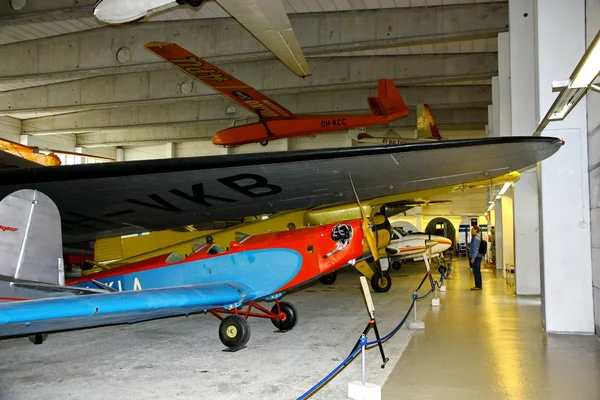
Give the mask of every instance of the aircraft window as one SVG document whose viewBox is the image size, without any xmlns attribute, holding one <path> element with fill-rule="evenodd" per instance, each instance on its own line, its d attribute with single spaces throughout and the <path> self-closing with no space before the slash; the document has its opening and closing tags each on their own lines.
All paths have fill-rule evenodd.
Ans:
<svg viewBox="0 0 600 400">
<path fill-rule="evenodd" d="M 210 248 L 207 252 L 207 253 L 212 255 L 217 254 L 224 252 L 225 252 L 225 250 L 219 246 L 215 244 L 210 247 Z"/>
<path fill-rule="evenodd" d="M 195 242 L 192 246 L 192 253 L 190 254 L 194 254 L 206 248 L 207 245 L 208 244 Z"/>
<path fill-rule="evenodd" d="M 398 240 L 400 238 L 396 233 L 396 232 L 392 230 L 392 235 L 391 239 L 394 240 Z"/>
<path fill-rule="evenodd" d="M 167 257 L 166 262 L 167 263 L 169 264 L 179 262 L 183 260 L 184 260 L 184 258 L 181 254 L 174 252 Z"/>
</svg>

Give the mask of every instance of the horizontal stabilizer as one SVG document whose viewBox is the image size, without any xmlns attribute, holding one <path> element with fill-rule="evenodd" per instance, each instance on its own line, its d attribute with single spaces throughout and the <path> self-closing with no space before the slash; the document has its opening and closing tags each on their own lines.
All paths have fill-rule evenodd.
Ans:
<svg viewBox="0 0 600 400">
<path fill-rule="evenodd" d="M 373 114 L 374 115 L 385 117 L 391 121 L 405 116 L 410 112 L 392 80 L 386 79 L 380 79 L 378 83 L 378 95 L 375 97 L 369 97 L 368 101 Z"/>
</svg>

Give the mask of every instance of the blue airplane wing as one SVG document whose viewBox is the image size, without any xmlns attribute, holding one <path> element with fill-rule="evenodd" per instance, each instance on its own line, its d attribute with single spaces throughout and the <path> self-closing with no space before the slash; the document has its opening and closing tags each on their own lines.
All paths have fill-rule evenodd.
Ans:
<svg viewBox="0 0 600 400">
<path fill-rule="evenodd" d="M 23 335 L 122 323 L 131 323 L 163 317 L 188 314 L 221 307 L 228 308 L 256 298 L 256 293 L 252 287 L 238 282 L 220 282 L 176 287 L 75 296 L 6 303 L 0 304 L 0 337 Z"/>
</svg>

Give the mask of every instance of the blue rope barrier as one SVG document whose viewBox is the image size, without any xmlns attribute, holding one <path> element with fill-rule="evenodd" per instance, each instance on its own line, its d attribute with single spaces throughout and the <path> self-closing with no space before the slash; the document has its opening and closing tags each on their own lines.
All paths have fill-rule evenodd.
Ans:
<svg viewBox="0 0 600 400">
<path fill-rule="evenodd" d="M 354 352 L 352 353 L 325 377 L 297 399 L 298 400 L 303 400 L 313 394 L 314 392 L 335 375 L 352 360 L 364 346 L 371 347 L 387 340 L 397 332 L 406 322 L 417 300 L 423 299 L 433 292 L 434 288 L 439 283 L 434 280 L 434 286 L 427 293 L 419 297 L 416 292 L 412 294 L 413 300 L 405 315 L 398 325 L 382 338 L 368 343 L 366 336 L 359 339 L 360 344 Z"/>
<path fill-rule="evenodd" d="M 351 354 L 340 364 L 325 377 L 297 399 L 297 400 L 301 400 L 305 399 L 309 396 L 333 376 L 343 367 L 351 361 L 356 355 L 360 351 L 361 351 L 363 346 L 358 346 L 356 350 Z"/>
</svg>

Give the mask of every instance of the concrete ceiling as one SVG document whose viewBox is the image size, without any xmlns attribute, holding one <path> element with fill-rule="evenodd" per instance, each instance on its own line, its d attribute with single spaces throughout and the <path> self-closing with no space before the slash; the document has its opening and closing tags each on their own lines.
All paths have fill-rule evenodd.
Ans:
<svg viewBox="0 0 600 400">
<path fill-rule="evenodd" d="M 156 14 L 144 21 L 121 26 L 105 26 L 92 17 L 93 0 L 16 0 L 25 6 L 19 12 L 12 9 L 9 0 L 0 3 L 0 117 L 10 117 L 11 125 L 20 125 L 20 134 L 47 140 L 59 136 L 67 143 L 92 150 L 102 148 L 105 155 L 114 154 L 117 145 L 121 147 L 199 140 L 202 146 L 211 146 L 208 137 L 248 114 L 243 109 L 230 117 L 223 112 L 230 102 L 157 58 L 142 47 L 148 41 L 172 41 L 207 59 L 273 98 L 292 111 L 305 113 L 364 112 L 368 110 L 366 97 L 376 92 L 377 79 L 392 78 L 412 111 L 409 116 L 393 123 L 398 129 L 413 129 L 415 125 L 414 107 L 421 102 L 430 104 L 443 135 L 452 138 L 454 133 L 466 130 L 482 132 L 487 121 L 487 106 L 492 103 L 491 78 L 497 74 L 497 34 L 508 30 L 508 1 L 447 0 L 282 0 L 313 73 L 305 79 L 296 77 L 214 2 L 208 2 L 198 9 L 182 6 Z"/>
</svg>

